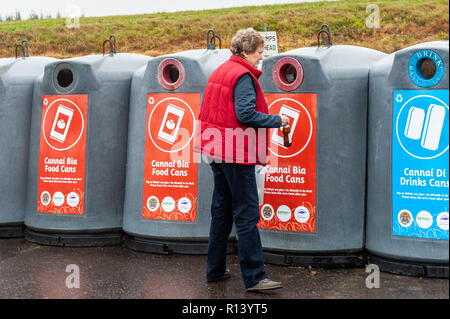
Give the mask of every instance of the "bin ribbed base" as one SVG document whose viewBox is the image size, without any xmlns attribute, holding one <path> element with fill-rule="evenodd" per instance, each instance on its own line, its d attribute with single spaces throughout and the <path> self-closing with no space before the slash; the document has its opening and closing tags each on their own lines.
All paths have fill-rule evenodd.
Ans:
<svg viewBox="0 0 450 319">
<path fill-rule="evenodd" d="M 369 256 L 370 263 L 378 265 L 381 271 L 396 274 L 402 275 L 419 277 L 440 278 L 449 278 L 449 264 L 438 264 L 428 263 L 409 261 L 403 261 L 381 257 L 371 254 Z"/>
<path fill-rule="evenodd" d="M 99 232 L 73 233 L 51 232 L 46 232 L 33 230 L 26 228 L 25 231 L 25 239 L 39 244 L 55 246 L 80 247 L 114 246 L 122 245 L 122 232 L 119 230 L 115 231 Z"/>
<path fill-rule="evenodd" d="M 180 241 L 170 240 L 151 238 L 147 238 L 125 235 L 124 246 L 135 251 L 159 254 L 177 254 L 200 255 L 207 255 L 208 251 L 208 244 L 207 240 L 203 241 Z M 231 254 L 236 252 L 236 247 L 235 240 L 229 240 L 227 247 L 227 253 Z"/>
<path fill-rule="evenodd" d="M 24 237 L 24 226 L 23 222 L 18 224 L 17 224 L 0 225 L 0 238 L 19 238 Z"/>
<path fill-rule="evenodd" d="M 290 266 L 321 268 L 331 268 L 354 267 L 364 267 L 366 259 L 363 252 L 357 253 L 308 253 L 302 254 L 268 251 L 264 251 L 265 263 L 272 264 Z"/>
</svg>

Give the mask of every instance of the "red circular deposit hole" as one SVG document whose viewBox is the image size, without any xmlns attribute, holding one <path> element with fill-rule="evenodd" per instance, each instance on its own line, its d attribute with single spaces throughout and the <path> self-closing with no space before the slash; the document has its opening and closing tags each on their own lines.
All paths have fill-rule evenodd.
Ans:
<svg viewBox="0 0 450 319">
<path fill-rule="evenodd" d="M 301 64 L 296 59 L 289 57 L 283 57 L 276 62 L 274 68 L 273 75 L 273 79 L 275 83 L 281 90 L 286 91 L 292 91 L 298 88 L 301 84 L 303 80 L 303 69 Z"/>
<path fill-rule="evenodd" d="M 164 89 L 172 91 L 180 87 L 184 81 L 185 77 L 185 71 L 183 65 L 177 60 L 173 58 L 167 58 L 160 63 L 158 67 L 158 80 L 160 84 Z"/>
</svg>

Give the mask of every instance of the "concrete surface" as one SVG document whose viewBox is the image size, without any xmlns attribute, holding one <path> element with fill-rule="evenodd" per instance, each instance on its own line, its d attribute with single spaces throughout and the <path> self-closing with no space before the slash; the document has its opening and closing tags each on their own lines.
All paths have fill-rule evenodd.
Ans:
<svg viewBox="0 0 450 319">
<path fill-rule="evenodd" d="M 360 298 L 367 299 L 378 298 L 395 299 L 399 298 L 426 299 L 449 299 L 449 279 L 416 278 L 380 272 L 379 288 L 368 289 L 365 284 L 368 274 L 364 268 L 320 269 L 266 265 L 266 271 L 269 277 L 283 282 L 284 288 L 264 293 L 245 292 L 236 255 L 229 255 L 227 261 L 232 277 L 221 282 L 207 283 L 205 279 L 206 256 L 170 255 L 158 255 L 136 252 L 123 247 L 70 248 L 38 245 L 21 239 L 0 239 L 0 298 L 130 298 L 147 298 L 194 299 L 200 298 L 223 299 L 282 299 L 291 298 L 311 299 Z M 66 283 L 75 284 L 76 270 L 67 265 L 76 265 L 79 270 L 79 288 L 67 288 Z"/>
</svg>

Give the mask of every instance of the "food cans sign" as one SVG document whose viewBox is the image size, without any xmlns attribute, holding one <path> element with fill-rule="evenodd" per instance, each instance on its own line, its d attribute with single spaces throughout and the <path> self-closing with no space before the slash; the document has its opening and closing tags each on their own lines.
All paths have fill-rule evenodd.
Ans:
<svg viewBox="0 0 450 319">
<path fill-rule="evenodd" d="M 261 220 L 258 226 L 261 228 L 294 231 L 316 232 L 316 132 L 317 94 L 266 94 L 270 114 L 286 115 L 289 119 L 290 127 L 289 137 L 293 144 L 289 147 L 285 147 L 282 128 L 272 129 L 269 138 L 269 155 L 265 178 L 264 195 L 264 202 L 260 207 Z"/>
<path fill-rule="evenodd" d="M 193 160 L 194 156 L 193 149 L 193 140 L 196 118 L 197 120 L 200 104 L 200 93 L 186 93 L 182 94 L 147 94 L 147 120 L 145 150 L 145 159 L 143 201 L 143 219 L 156 219 L 180 221 L 196 221 L 197 204 L 197 162 Z"/>
<path fill-rule="evenodd" d="M 39 171 L 37 212 L 79 215 L 84 213 L 85 154 L 86 144 L 87 95 L 69 95 L 63 96 L 43 96 L 39 157 Z"/>
</svg>

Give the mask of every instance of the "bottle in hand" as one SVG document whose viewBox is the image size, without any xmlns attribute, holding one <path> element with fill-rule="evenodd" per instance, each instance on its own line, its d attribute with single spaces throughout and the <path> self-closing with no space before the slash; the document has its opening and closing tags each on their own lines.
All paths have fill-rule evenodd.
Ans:
<svg viewBox="0 0 450 319">
<path fill-rule="evenodd" d="M 286 147 L 290 147 L 292 144 L 292 142 L 289 135 L 290 131 L 290 126 L 288 125 L 282 128 L 283 134 L 284 146 Z"/>
</svg>

